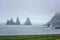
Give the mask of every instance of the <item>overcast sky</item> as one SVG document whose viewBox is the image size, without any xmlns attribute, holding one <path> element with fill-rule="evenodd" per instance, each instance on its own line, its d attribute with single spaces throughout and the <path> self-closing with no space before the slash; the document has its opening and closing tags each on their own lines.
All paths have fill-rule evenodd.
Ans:
<svg viewBox="0 0 60 40">
<path fill-rule="evenodd" d="M 47 23 L 51 18 L 57 11 L 60 11 L 60 0 L 0 0 L 0 22 L 6 22 L 7 19 L 13 18 L 15 22 L 15 20 L 18 16 L 19 17 L 22 24 L 23 21 L 24 23 L 25 21 L 28 16 L 33 24 L 34 22 L 37 23 Z"/>
</svg>

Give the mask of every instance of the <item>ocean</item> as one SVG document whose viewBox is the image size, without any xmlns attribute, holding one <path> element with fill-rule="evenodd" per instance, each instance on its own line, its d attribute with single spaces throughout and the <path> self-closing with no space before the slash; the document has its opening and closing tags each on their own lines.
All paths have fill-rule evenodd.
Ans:
<svg viewBox="0 0 60 40">
<path fill-rule="evenodd" d="M 29 25 L 31 26 L 27 25 L 0 25 L 0 36 L 7 35 L 34 35 L 47 34 L 60 34 L 60 29 L 53 29 L 55 28 L 52 29 L 51 27 L 47 28 L 47 26 L 39 25 Z"/>
</svg>

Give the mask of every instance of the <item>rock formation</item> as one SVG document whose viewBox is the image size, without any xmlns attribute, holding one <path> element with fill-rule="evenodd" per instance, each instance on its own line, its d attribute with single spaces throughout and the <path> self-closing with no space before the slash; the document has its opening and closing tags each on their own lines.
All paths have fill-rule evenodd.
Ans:
<svg viewBox="0 0 60 40">
<path fill-rule="evenodd" d="M 49 25 L 55 28 L 60 28 L 60 13 L 56 13 L 54 17 L 53 16 L 50 22 L 48 22 Z"/>
<path fill-rule="evenodd" d="M 16 20 L 16 25 L 20 25 L 20 22 L 18 16 Z"/>
<path fill-rule="evenodd" d="M 32 25 L 30 19 L 28 17 L 26 21 L 24 24 L 25 25 Z"/>
<path fill-rule="evenodd" d="M 9 20 L 8 19 L 6 25 L 20 25 L 20 22 L 18 17 L 15 23 L 12 18 Z"/>
</svg>

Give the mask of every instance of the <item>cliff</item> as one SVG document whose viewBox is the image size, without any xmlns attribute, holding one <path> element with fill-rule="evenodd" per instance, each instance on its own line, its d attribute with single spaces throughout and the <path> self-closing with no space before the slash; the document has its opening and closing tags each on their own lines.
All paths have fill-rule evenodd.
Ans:
<svg viewBox="0 0 60 40">
<path fill-rule="evenodd" d="M 48 22 L 49 25 L 56 28 L 59 27 L 60 27 L 60 13 L 56 13 L 55 16 L 53 16 L 50 22 Z"/>
</svg>

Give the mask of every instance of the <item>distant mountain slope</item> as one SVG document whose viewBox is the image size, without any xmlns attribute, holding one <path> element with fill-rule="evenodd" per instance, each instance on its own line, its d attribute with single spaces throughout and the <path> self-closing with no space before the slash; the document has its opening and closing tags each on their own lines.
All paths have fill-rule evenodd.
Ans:
<svg viewBox="0 0 60 40">
<path fill-rule="evenodd" d="M 56 13 L 55 16 L 52 17 L 51 21 L 48 22 L 49 25 L 55 27 L 58 27 L 59 24 L 60 27 L 60 13 Z M 57 25 L 58 26 L 56 26 L 56 25 Z"/>
<path fill-rule="evenodd" d="M 56 13 L 54 17 L 52 17 L 51 21 L 48 23 L 50 24 L 58 22 L 60 22 L 60 13 Z"/>
</svg>

